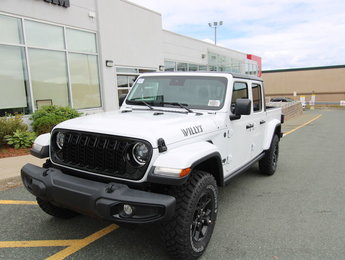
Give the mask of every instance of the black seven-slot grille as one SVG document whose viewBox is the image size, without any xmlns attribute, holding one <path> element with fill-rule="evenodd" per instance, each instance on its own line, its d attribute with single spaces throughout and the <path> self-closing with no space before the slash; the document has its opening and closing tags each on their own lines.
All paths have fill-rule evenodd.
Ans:
<svg viewBox="0 0 345 260">
<path fill-rule="evenodd" d="M 142 140 L 138 140 L 115 136 L 67 130 L 62 130 L 58 129 L 53 132 L 51 143 L 51 158 L 53 162 L 71 168 L 93 173 L 109 176 L 137 180 L 142 178 L 148 166 L 149 160 L 144 166 L 133 165 L 130 161 L 130 154 L 134 145 L 138 142 L 144 143 L 150 148 L 150 152 L 152 155 L 152 150 L 150 144 L 147 142 Z M 56 143 L 56 137 L 58 132 L 64 133 L 64 143 L 62 149 L 59 149 Z"/>
</svg>

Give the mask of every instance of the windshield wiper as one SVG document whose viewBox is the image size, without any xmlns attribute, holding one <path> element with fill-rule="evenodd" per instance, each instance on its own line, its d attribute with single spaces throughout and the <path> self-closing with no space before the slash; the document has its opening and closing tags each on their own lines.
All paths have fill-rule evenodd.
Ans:
<svg viewBox="0 0 345 260">
<path fill-rule="evenodd" d="M 164 105 L 165 104 L 169 105 L 178 106 L 187 110 L 188 112 L 193 113 L 195 112 L 193 111 L 187 107 L 188 105 L 189 104 L 185 104 L 177 102 L 161 102 L 159 103 Z"/>
<path fill-rule="evenodd" d="M 148 106 L 150 110 L 153 110 L 154 108 L 146 102 L 142 100 L 138 100 L 138 102 L 140 102 L 147 106 L 147 108 Z"/>
<path fill-rule="evenodd" d="M 150 110 L 154 110 L 154 108 L 146 102 L 143 100 L 138 100 L 132 99 L 134 100 L 127 100 L 130 102 L 127 104 L 136 104 L 141 103 L 148 107 Z"/>
</svg>

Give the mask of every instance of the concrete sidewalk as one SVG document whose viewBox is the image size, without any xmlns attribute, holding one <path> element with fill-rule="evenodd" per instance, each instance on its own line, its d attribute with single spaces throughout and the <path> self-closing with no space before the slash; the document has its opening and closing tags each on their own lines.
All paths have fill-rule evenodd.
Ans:
<svg viewBox="0 0 345 260">
<path fill-rule="evenodd" d="M 31 155 L 26 155 L 22 156 L 4 158 L 0 159 L 0 190 L 9 188 L 17 186 L 21 184 L 20 175 L 20 171 L 23 166 L 27 163 L 31 163 L 35 165 L 42 166 L 42 164 L 47 160 L 45 159 L 39 159 Z"/>
<path fill-rule="evenodd" d="M 20 169 L 27 163 L 31 163 L 40 166 L 44 163 L 46 159 L 39 159 L 31 155 L 26 155 L 24 156 L 12 157 L 0 159 L 0 190 L 9 188 L 21 185 L 20 173 Z M 289 120 L 284 123 L 282 129 L 285 133 L 309 121 L 319 114 L 321 114 L 317 111 L 305 111 L 303 115 Z"/>
</svg>

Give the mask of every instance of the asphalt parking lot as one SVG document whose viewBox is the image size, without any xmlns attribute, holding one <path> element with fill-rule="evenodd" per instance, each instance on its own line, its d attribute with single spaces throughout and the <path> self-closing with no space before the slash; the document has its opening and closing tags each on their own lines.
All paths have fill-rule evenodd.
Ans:
<svg viewBox="0 0 345 260">
<path fill-rule="evenodd" d="M 256 166 L 235 179 L 225 187 L 220 189 L 218 218 L 212 239 L 202 259 L 345 259 L 345 206 L 345 110 L 326 111 L 321 110 L 308 112 L 315 120 L 300 128 L 302 124 L 298 124 L 287 131 L 288 135 L 283 138 L 280 145 L 279 165 L 276 174 L 270 177 L 261 176 Z M 70 220 L 59 220 L 47 215 L 34 203 L 35 199 L 22 187 L 0 191 L 0 259 L 164 259 L 168 259 L 159 239 L 159 230 L 154 224 L 134 227 L 120 227 L 114 224 L 85 216 L 79 216 Z"/>
</svg>

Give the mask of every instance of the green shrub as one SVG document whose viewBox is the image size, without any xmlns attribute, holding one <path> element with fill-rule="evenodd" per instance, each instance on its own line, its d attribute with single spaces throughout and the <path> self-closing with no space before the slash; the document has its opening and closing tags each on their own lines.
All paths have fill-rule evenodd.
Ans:
<svg viewBox="0 0 345 260">
<path fill-rule="evenodd" d="M 0 117 L 0 146 L 6 143 L 6 140 L 3 138 L 7 135 L 12 135 L 16 130 L 25 131 L 29 128 L 28 127 L 24 122 L 23 124 L 22 115 L 18 114 L 16 114 L 12 116 L 10 115 L 5 116 L 7 117 Z"/>
<path fill-rule="evenodd" d="M 69 107 L 62 107 L 53 105 L 51 106 L 45 106 L 41 108 L 32 114 L 31 118 L 32 120 L 32 125 L 33 129 L 38 135 L 50 132 L 56 125 L 66 120 L 78 117 L 82 114 L 77 111 Z"/>
<path fill-rule="evenodd" d="M 14 135 L 6 135 L 5 138 L 6 142 L 7 140 L 7 144 L 15 148 L 16 149 L 22 148 L 26 148 L 31 147 L 36 137 L 36 134 L 32 132 L 29 132 L 20 130 L 16 130 L 13 134 Z"/>
</svg>

